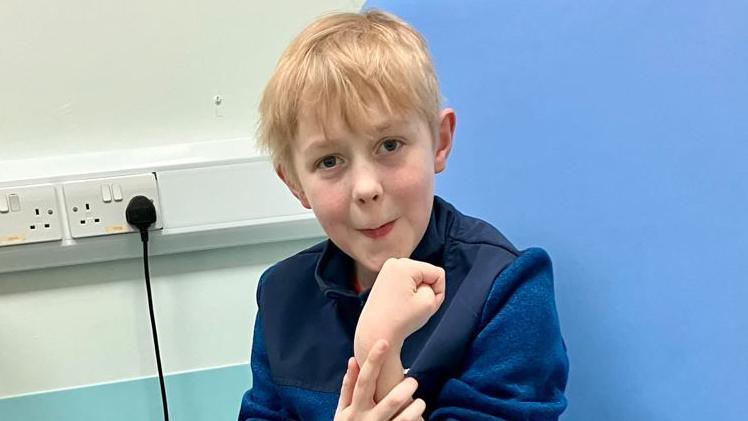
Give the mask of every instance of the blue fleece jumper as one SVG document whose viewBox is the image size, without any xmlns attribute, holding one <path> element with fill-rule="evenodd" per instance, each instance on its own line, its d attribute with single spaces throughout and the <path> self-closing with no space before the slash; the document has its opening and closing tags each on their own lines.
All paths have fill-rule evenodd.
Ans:
<svg viewBox="0 0 748 421">
<path fill-rule="evenodd" d="M 568 361 L 555 306 L 551 261 L 542 249 L 532 248 L 519 253 L 499 231 L 485 221 L 462 214 L 441 198 L 435 196 L 429 226 L 410 258 L 443 267 L 446 273 L 446 299 L 435 315 L 421 328 L 405 340 L 400 357 L 403 365 L 420 384 L 415 396 L 424 399 L 427 405 L 426 420 L 556 420 L 566 407 L 564 393 L 568 372 Z M 257 291 L 258 309 L 251 352 L 252 388 L 244 394 L 238 420 L 331 420 L 334 415 L 347 360 L 353 353 L 353 340 L 357 321 L 371 289 L 356 294 L 350 286 L 355 262 L 328 239 L 276 264 L 262 274 Z"/>
</svg>

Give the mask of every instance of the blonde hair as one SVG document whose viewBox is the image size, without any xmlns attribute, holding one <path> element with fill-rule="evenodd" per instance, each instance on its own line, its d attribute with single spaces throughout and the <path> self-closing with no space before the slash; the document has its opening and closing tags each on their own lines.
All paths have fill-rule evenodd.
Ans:
<svg viewBox="0 0 748 421">
<path fill-rule="evenodd" d="M 438 84 L 426 42 L 416 30 L 394 15 L 376 10 L 368 10 L 358 13 L 337 13 L 324 16 L 311 23 L 294 39 L 281 56 L 263 94 L 259 109 L 258 145 L 262 151 L 270 153 L 274 166 L 282 168 L 290 184 L 299 182 L 293 164 L 291 141 L 297 136 L 299 115 L 304 106 L 314 105 L 313 114 L 323 128 L 327 118 L 341 117 L 347 126 L 358 133 L 367 128 L 367 107 L 382 106 L 388 113 L 403 113 L 415 110 L 427 123 L 435 137 L 438 127 L 438 118 L 441 102 Z"/>
</svg>

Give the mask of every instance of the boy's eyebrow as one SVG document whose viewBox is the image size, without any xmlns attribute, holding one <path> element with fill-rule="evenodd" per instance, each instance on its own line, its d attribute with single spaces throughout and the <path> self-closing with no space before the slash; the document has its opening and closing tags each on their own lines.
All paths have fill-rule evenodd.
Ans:
<svg viewBox="0 0 748 421">
<path fill-rule="evenodd" d="M 316 150 L 321 149 L 325 149 L 341 142 L 337 139 L 331 139 L 321 138 L 313 141 L 304 149 L 304 154 L 309 155 L 313 154 Z"/>
<path fill-rule="evenodd" d="M 380 133 L 389 130 L 393 128 L 404 128 L 408 125 L 409 121 L 405 119 L 398 117 L 394 117 L 389 119 L 388 119 L 374 125 L 374 129 L 376 133 Z"/>
<path fill-rule="evenodd" d="M 387 130 L 392 127 L 392 122 L 390 121 L 386 121 L 379 124 L 375 125 L 375 129 L 377 133 Z"/>
<path fill-rule="evenodd" d="M 337 144 L 343 143 L 341 139 L 335 138 L 330 139 L 321 137 L 312 141 L 304 150 L 304 154 L 312 154 L 315 150 L 328 148 Z M 378 134 L 400 125 L 404 123 L 404 121 L 397 120 L 397 121 L 386 120 L 386 121 L 379 123 L 374 126 L 374 133 Z"/>
</svg>

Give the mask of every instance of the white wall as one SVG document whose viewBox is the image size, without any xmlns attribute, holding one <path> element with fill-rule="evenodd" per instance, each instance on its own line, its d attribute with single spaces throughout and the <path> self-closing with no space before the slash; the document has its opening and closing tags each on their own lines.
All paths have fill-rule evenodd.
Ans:
<svg viewBox="0 0 748 421">
<path fill-rule="evenodd" d="M 334 10 L 359 10 L 363 0 L 289 0 L 255 1 L 220 0 L 208 1 L 185 0 L 106 2 L 91 0 L 2 0 L 0 8 L 0 160 L 66 153 L 243 137 L 253 131 L 259 95 L 282 49 L 303 26 L 322 13 Z M 218 108 L 212 100 L 216 94 L 224 98 Z"/>
<path fill-rule="evenodd" d="M 141 259 L 120 261 L 0 274 L 0 398 L 22 394 L 151 376 L 156 372 Z M 150 259 L 151 280 L 164 372 L 171 373 L 247 363 L 249 358 L 252 325 L 256 311 L 255 291 L 259 275 L 270 265 L 320 240 L 313 239 L 154 257 Z"/>
<path fill-rule="evenodd" d="M 0 5 L 0 171 L 5 160 L 246 137 L 253 134 L 260 92 L 282 49 L 303 26 L 322 13 L 337 10 L 359 10 L 363 0 L 191 1 L 161 1 L 97 2 L 92 0 L 50 1 L 3 0 Z M 0 398 L 5 397 L 154 375 L 155 368 L 140 259 L 0 274 Z M 151 262 L 153 289 L 165 372 L 170 373 L 248 362 L 252 327 L 255 312 L 254 293 L 259 274 L 269 265 L 321 239 L 317 239 L 154 257 Z M 216 94 L 224 99 L 219 107 L 212 101 Z"/>
</svg>

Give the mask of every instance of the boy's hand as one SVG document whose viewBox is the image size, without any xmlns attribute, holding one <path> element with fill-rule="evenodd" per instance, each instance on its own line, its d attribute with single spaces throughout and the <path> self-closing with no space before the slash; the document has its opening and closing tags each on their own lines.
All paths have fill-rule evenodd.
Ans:
<svg viewBox="0 0 748 421">
<path fill-rule="evenodd" d="M 422 415 L 426 407 L 422 399 L 413 400 L 412 396 L 417 388 L 417 382 L 412 378 L 404 379 L 396 386 L 378 403 L 374 401 L 374 393 L 378 377 L 381 371 L 388 349 L 387 341 L 379 340 L 372 349 L 360 371 L 355 358 L 350 358 L 348 362 L 348 368 L 343 380 L 340 396 L 335 415 L 334 421 L 350 421 L 354 420 L 377 421 L 383 420 L 408 421 L 423 420 Z"/>
<path fill-rule="evenodd" d="M 358 320 L 354 341 L 354 355 L 359 364 L 368 356 L 376 340 L 385 339 L 390 343 L 390 349 L 385 358 L 382 371 L 377 380 L 375 399 L 378 403 L 389 391 L 403 380 L 403 369 L 400 359 L 400 352 L 405 338 L 423 326 L 437 310 L 444 300 L 445 294 L 445 273 L 443 269 L 427 263 L 404 258 L 390 258 L 384 264 L 378 275 L 368 299 Z"/>
<path fill-rule="evenodd" d="M 361 314 L 357 325 L 355 343 L 355 354 L 358 359 L 367 355 L 375 340 L 382 338 L 388 340 L 393 348 L 399 348 L 408 336 L 423 326 L 439 308 L 445 298 L 445 269 L 427 263 L 404 258 L 390 258 L 383 265 L 377 277 L 371 292 Z"/>
</svg>

